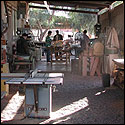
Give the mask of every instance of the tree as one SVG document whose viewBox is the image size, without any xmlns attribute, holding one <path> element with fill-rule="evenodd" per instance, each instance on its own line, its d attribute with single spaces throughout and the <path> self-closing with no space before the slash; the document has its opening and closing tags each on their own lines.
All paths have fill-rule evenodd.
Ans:
<svg viewBox="0 0 125 125">
<path fill-rule="evenodd" d="M 30 23 L 32 26 L 37 24 L 38 28 L 39 28 L 38 31 L 40 30 L 40 37 L 38 38 L 40 42 L 41 41 L 42 41 L 44 36 L 48 30 L 51 26 L 52 22 L 51 24 L 52 18 L 53 16 L 55 11 L 52 12 L 52 15 L 48 14 L 48 11 L 47 13 L 45 9 L 44 11 L 34 9 L 34 11 L 30 11 L 30 20 L 31 18 Z M 44 33 L 43 31 L 43 26 L 45 29 Z"/>
<path fill-rule="evenodd" d="M 77 29 L 81 31 L 85 29 L 87 29 L 90 34 L 94 33 L 94 26 L 96 23 L 96 15 L 92 14 L 81 13 L 69 12 L 68 14 L 70 18 L 67 18 L 63 16 L 55 16 L 53 13 L 53 16 L 50 15 L 47 10 L 36 9 L 32 9 L 32 12 L 31 9 L 29 14 L 30 16 L 30 25 L 34 27 L 34 26 L 39 27 L 39 30 L 40 28 L 42 33 L 42 28 L 46 29 L 51 28 L 55 28 L 60 27 L 60 28 L 64 27 L 63 28 L 68 24 L 71 28 L 75 30 Z M 51 19 L 49 18 L 52 17 L 51 20 L 52 21 L 46 21 Z M 43 37 L 43 35 L 41 35 L 41 40 Z M 95 11 L 94 9 L 93 11 Z"/>
<path fill-rule="evenodd" d="M 82 29 L 86 29 L 92 34 L 94 31 L 94 26 L 96 23 L 96 15 L 92 14 L 80 13 L 69 13 L 69 14 L 71 18 L 70 21 L 71 19 L 72 25 L 71 24 L 72 28 L 77 29 L 80 31 L 84 30 Z"/>
</svg>

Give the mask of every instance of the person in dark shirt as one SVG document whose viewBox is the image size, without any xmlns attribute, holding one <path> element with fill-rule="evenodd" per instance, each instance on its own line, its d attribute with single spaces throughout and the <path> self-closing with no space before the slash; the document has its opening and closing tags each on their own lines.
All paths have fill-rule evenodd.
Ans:
<svg viewBox="0 0 125 125">
<path fill-rule="evenodd" d="M 21 38 L 20 36 L 20 39 L 17 40 L 17 55 L 21 55 L 26 56 L 24 55 L 29 55 L 28 43 L 27 38 L 28 35 L 25 33 L 23 33 Z"/>
<path fill-rule="evenodd" d="M 84 30 L 83 33 L 83 41 L 81 46 L 84 50 L 88 50 L 88 46 L 90 41 L 89 37 L 87 35 L 87 30 Z"/>
<path fill-rule="evenodd" d="M 29 51 L 27 37 L 29 36 L 25 33 L 23 33 L 21 37 L 19 37 L 21 38 L 17 40 L 16 47 L 16 53 L 17 51 L 16 55 L 21 56 L 30 56 Z M 16 70 L 18 70 L 20 66 L 21 65 L 16 65 Z M 21 60 L 23 60 L 22 58 Z"/>
<path fill-rule="evenodd" d="M 56 30 L 56 31 L 56 35 L 54 37 L 53 41 L 63 40 L 63 36 L 61 34 L 60 35 L 58 30 Z"/>
<path fill-rule="evenodd" d="M 56 41 L 63 40 L 63 36 L 61 34 L 60 35 L 58 30 L 57 29 L 56 31 L 56 35 L 54 37 L 53 41 Z M 58 52 L 55 52 L 55 56 L 57 61 L 57 56 L 62 54 L 61 53 L 60 51 L 59 53 L 58 55 Z M 59 49 L 61 48 L 57 47 L 54 49 L 57 51 L 59 51 Z"/>
</svg>

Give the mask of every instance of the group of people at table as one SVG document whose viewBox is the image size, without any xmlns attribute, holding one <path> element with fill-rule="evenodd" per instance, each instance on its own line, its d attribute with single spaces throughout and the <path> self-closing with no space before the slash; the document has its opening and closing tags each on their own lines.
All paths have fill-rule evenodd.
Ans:
<svg viewBox="0 0 125 125">
<path fill-rule="evenodd" d="M 56 29 L 56 34 L 53 39 L 53 41 L 51 38 L 52 31 L 48 31 L 48 34 L 45 41 L 46 45 L 45 43 L 46 48 L 46 52 L 47 62 L 50 62 L 51 60 L 51 49 L 50 48 L 52 44 L 52 41 L 56 42 L 56 41 L 63 40 L 63 36 L 60 34 L 59 33 L 58 29 L 57 31 Z M 56 58 L 58 56 L 58 52 L 56 52 L 55 54 Z M 61 54 L 60 52 L 59 54 Z"/>
<path fill-rule="evenodd" d="M 52 43 L 55 43 L 59 41 L 63 41 L 63 37 L 60 33 L 59 35 L 59 30 L 56 30 L 56 34 L 53 39 L 51 39 L 52 31 L 48 31 L 48 33 L 45 40 L 45 45 L 46 49 L 45 50 L 46 54 L 46 58 L 47 62 L 51 62 L 51 51 L 50 47 L 52 46 Z M 17 54 L 20 55 L 29 55 L 28 48 L 27 39 L 28 35 L 26 33 L 22 34 L 22 38 L 21 36 L 20 38 L 17 42 L 17 47 L 16 51 L 17 49 Z M 87 48 L 88 47 L 88 43 L 90 42 L 89 38 L 86 34 L 87 32 L 85 29 L 83 32 L 84 41 L 83 39 L 81 43 L 80 42 L 81 46 L 81 50 L 80 50 L 81 52 Z M 55 53 L 55 57 L 58 57 L 56 56 L 61 55 L 61 52 L 58 52 L 58 48 L 57 46 L 57 51 Z"/>
<path fill-rule="evenodd" d="M 46 55 L 47 59 L 47 62 L 50 62 L 51 58 L 51 49 L 50 48 L 52 44 L 52 41 L 55 42 L 55 43 L 59 41 L 62 41 L 63 40 L 63 36 L 60 34 L 59 33 L 58 29 L 57 31 L 56 29 L 56 34 L 53 39 L 53 41 L 51 38 L 52 31 L 48 31 L 48 34 L 46 38 L 46 42 L 45 40 L 46 44 L 45 43 L 46 47 L 46 53 L 47 57 Z M 88 36 L 86 35 L 87 31 L 88 30 L 84 30 L 83 33 L 83 38 L 85 38 L 81 41 L 80 42 L 81 47 L 80 52 L 82 52 L 87 49 L 90 41 Z M 55 53 L 55 57 L 59 56 L 57 55 L 60 54 L 61 56 L 61 52 L 57 52 Z M 57 50 L 58 51 L 58 47 Z"/>
</svg>

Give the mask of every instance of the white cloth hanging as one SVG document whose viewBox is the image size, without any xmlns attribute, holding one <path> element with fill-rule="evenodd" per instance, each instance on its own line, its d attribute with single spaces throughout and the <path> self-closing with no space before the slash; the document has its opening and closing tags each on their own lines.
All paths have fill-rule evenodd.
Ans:
<svg viewBox="0 0 125 125">
<path fill-rule="evenodd" d="M 119 38 L 118 40 L 118 35 L 114 27 L 113 28 L 112 27 L 107 41 L 107 45 L 112 48 L 114 48 L 114 47 L 118 49 L 120 49 Z"/>
<path fill-rule="evenodd" d="M 107 55 L 104 56 L 104 60 L 105 64 L 104 63 L 105 67 L 104 65 L 105 68 L 104 69 L 105 71 L 103 72 L 108 73 L 111 75 L 112 75 L 112 72 L 114 68 L 114 63 L 111 61 L 114 59 L 118 59 L 119 58 L 118 53 L 119 48 L 120 50 L 119 38 L 118 40 L 118 35 L 114 27 L 112 28 L 111 28 L 108 39 L 106 43 L 106 48 L 109 50 L 117 50 L 117 53 L 109 53 L 108 57 Z"/>
</svg>

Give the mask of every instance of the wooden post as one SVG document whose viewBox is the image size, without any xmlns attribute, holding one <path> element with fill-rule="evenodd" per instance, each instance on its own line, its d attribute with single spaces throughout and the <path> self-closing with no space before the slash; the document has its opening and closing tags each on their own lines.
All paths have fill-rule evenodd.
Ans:
<svg viewBox="0 0 125 125">
<path fill-rule="evenodd" d="M 94 76 L 95 73 L 97 69 L 97 67 L 99 63 L 99 57 L 93 57 L 95 58 L 93 64 L 90 65 L 92 65 L 90 71 L 90 76 Z"/>
<path fill-rule="evenodd" d="M 99 62 L 97 66 L 96 72 L 98 76 L 101 76 L 100 69 L 101 71 L 100 66 L 101 68 L 101 62 L 99 57 Z"/>
<path fill-rule="evenodd" d="M 79 72 L 81 73 L 82 61 L 82 55 L 80 53 L 79 58 Z"/>
<path fill-rule="evenodd" d="M 6 84 L 5 86 L 4 82 L 7 80 L 2 80 L 1 78 L 1 91 L 6 91 L 6 95 L 10 94 L 9 93 L 9 85 Z M 6 64 L 1 65 L 1 73 L 9 73 L 10 72 L 9 69 L 9 63 L 4 63 Z"/>
<path fill-rule="evenodd" d="M 68 53 L 66 51 L 66 67 L 67 65 L 68 57 Z"/>
<path fill-rule="evenodd" d="M 91 57 L 90 58 L 90 72 L 92 68 L 94 63 L 94 56 L 93 56 Z"/>
<path fill-rule="evenodd" d="M 82 76 L 87 76 L 87 56 L 83 56 L 82 59 Z"/>
</svg>

